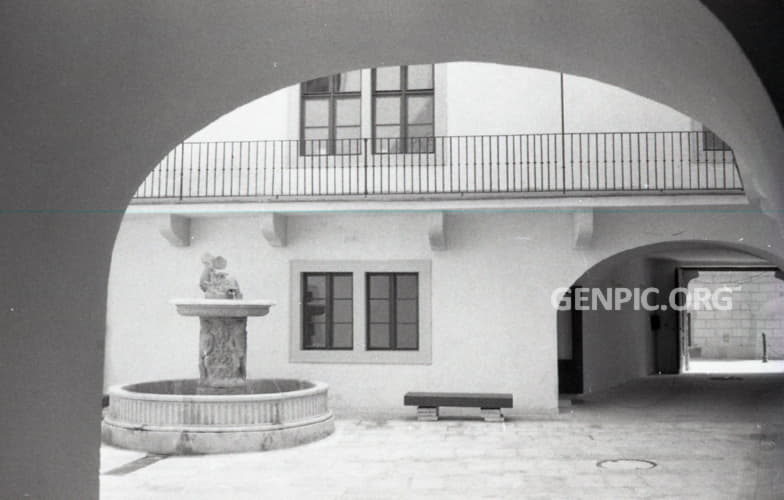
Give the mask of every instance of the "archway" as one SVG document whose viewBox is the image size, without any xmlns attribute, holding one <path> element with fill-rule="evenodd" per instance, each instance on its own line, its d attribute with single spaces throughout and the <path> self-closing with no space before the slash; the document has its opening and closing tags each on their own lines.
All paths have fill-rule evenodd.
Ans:
<svg viewBox="0 0 784 500">
<path fill-rule="evenodd" d="M 588 393 L 602 390 L 649 374 L 677 374 L 684 370 L 689 358 L 689 333 L 683 317 L 691 309 L 688 282 L 684 277 L 688 270 L 698 268 L 727 269 L 781 269 L 783 258 L 761 249 L 742 244 L 714 241 L 670 241 L 647 245 L 623 251 L 601 260 L 576 279 L 564 301 L 568 306 L 558 311 L 559 375 L 559 392 L 563 394 Z"/>
<path fill-rule="evenodd" d="M 97 497 L 97 399 L 99 394 L 107 280 L 111 251 L 122 213 L 133 192 L 158 158 L 188 135 L 216 117 L 258 95 L 333 70 L 378 64 L 471 59 L 550 68 L 606 81 L 680 109 L 704 122 L 734 146 L 748 187 L 760 193 L 770 209 L 782 209 L 780 144 L 784 133 L 765 92 L 741 50 L 719 21 L 698 2 L 679 3 L 668 9 L 646 1 L 618 9 L 613 6 L 557 6 L 511 2 L 491 8 L 473 3 L 446 4 L 372 2 L 280 3 L 186 6 L 175 4 L 97 4 L 77 10 L 69 6 L 20 4 L 5 8 L 4 54 L 11 70 L 2 81 L 5 120 L 0 135 L 7 179 L 0 188 L 6 217 L 1 229 L 7 255 L 2 273 L 11 285 L 1 293 L 7 337 L 2 359 L 2 378 L 16 382 L 2 390 L 5 399 L 16 402 L 4 415 L 3 432 L 14 455 L 2 457 L 8 494 L 89 498 Z"/>
</svg>

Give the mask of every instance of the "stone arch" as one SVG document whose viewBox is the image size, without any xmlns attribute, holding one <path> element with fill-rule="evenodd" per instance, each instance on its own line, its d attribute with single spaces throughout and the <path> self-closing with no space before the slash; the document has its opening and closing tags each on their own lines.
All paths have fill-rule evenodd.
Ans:
<svg viewBox="0 0 784 500">
<path fill-rule="evenodd" d="M 556 311 L 556 328 L 559 346 L 559 388 L 562 393 L 589 392 L 652 373 L 679 373 L 681 363 L 679 314 L 670 307 L 653 311 L 633 310 L 627 305 L 615 311 Z M 784 269 L 784 257 L 748 244 L 711 240 L 683 240 L 652 243 L 621 250 L 599 260 L 582 272 L 570 285 L 604 290 L 615 287 L 642 288 L 653 287 L 661 291 L 661 296 L 657 298 L 659 304 L 666 304 L 675 283 L 675 272 L 685 261 L 688 265 L 713 264 L 731 265 L 732 261 L 760 264 Z"/>
<path fill-rule="evenodd" d="M 281 87 L 328 72 L 384 64 L 471 60 L 537 67 L 591 77 L 674 107 L 709 125 L 735 149 L 747 190 L 769 210 L 784 209 L 784 171 L 777 167 L 784 163 L 784 131 L 766 92 L 738 44 L 720 22 L 700 2 L 632 2 L 622 8 L 608 4 L 557 5 L 508 1 L 487 5 L 475 2 L 423 3 L 413 0 L 359 2 L 322 2 L 204 3 L 195 8 L 177 3 L 97 3 L 78 10 L 69 5 L 18 3 L 4 8 L 3 59 L 9 70 L 0 83 L 4 98 L 0 140 L 5 180 L 0 186 L 5 219 L 0 229 L 7 256 L 0 266 L 9 286 L 0 293 L 6 334 L 0 374 L 11 383 L 0 394 L 17 403 L 4 414 L 3 432 L 14 455 L 0 465 L 9 480 L 3 487 L 9 495 L 72 498 L 98 497 L 98 412 L 107 281 L 114 238 L 131 195 L 158 159 L 184 138 L 233 108 Z"/>
</svg>

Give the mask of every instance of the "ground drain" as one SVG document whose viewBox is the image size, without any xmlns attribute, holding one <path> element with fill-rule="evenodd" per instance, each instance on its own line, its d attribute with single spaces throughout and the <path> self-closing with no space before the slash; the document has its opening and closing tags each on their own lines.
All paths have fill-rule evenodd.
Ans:
<svg viewBox="0 0 784 500">
<path fill-rule="evenodd" d="M 738 376 L 714 376 L 709 378 L 712 380 L 726 381 L 731 380 L 743 380 L 743 378 Z"/>
<path fill-rule="evenodd" d="M 597 462 L 597 467 L 613 470 L 641 470 L 654 468 L 658 465 L 653 461 L 642 459 L 625 459 L 610 459 Z"/>
</svg>

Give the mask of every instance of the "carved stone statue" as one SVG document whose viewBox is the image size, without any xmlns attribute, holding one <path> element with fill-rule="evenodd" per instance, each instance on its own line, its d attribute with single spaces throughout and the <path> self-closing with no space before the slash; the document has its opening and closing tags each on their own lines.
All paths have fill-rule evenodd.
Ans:
<svg viewBox="0 0 784 500">
<path fill-rule="evenodd" d="M 205 298 L 222 299 L 241 299 L 242 295 L 237 281 L 222 270 L 226 268 L 227 262 L 225 258 L 221 256 L 214 256 L 209 253 L 205 253 L 202 257 L 201 260 L 204 265 L 204 269 L 201 275 L 199 285 L 204 294 Z"/>
</svg>

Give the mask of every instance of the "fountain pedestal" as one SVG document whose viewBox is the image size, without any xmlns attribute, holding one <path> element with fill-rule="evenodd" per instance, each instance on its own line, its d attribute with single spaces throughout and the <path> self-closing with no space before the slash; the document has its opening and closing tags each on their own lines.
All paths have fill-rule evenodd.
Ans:
<svg viewBox="0 0 784 500">
<path fill-rule="evenodd" d="M 247 320 L 248 316 L 265 316 L 272 304 L 268 302 L 231 299 L 176 299 L 171 301 L 177 308 L 177 312 L 184 316 L 198 316 L 200 321 L 199 357 L 198 362 L 200 378 L 199 386 L 203 388 L 205 393 L 210 393 L 210 389 L 229 389 L 244 386 L 246 382 Z"/>
<path fill-rule="evenodd" d="M 158 381 L 111 387 L 109 391 L 110 404 L 102 424 L 102 439 L 111 445 L 163 454 L 221 453 L 265 450 L 293 446 L 320 439 L 334 431 L 333 415 L 328 409 L 327 384 L 303 380 L 279 379 L 246 380 L 247 317 L 267 315 L 273 303 L 268 301 L 205 298 L 201 299 L 178 299 L 171 301 L 182 316 L 198 316 L 200 320 L 199 379 Z"/>
</svg>

